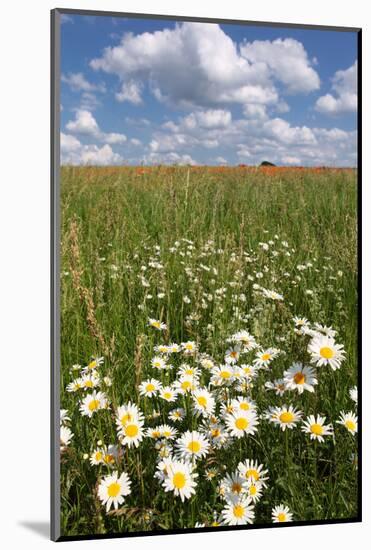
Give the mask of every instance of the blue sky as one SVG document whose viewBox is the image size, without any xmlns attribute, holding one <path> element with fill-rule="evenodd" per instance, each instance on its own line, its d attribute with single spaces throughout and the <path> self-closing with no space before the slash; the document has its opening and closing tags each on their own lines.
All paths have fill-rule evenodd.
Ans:
<svg viewBox="0 0 371 550">
<path fill-rule="evenodd" d="M 61 163 L 106 165 L 113 164 L 258 164 L 265 159 L 281 165 L 313 165 L 356 166 L 357 92 L 357 36 L 355 32 L 309 30 L 264 26 L 178 22 L 163 20 L 68 15 L 62 17 L 61 50 Z"/>
</svg>

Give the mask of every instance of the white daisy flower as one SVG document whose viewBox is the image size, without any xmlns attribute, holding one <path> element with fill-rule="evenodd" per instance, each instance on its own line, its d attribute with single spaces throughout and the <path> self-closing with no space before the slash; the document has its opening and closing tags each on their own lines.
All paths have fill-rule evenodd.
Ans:
<svg viewBox="0 0 371 550">
<path fill-rule="evenodd" d="M 196 342 L 192 341 L 186 341 L 188 342 L 181 343 L 181 346 L 184 354 L 188 355 L 192 355 L 196 353 L 198 348 Z"/>
<path fill-rule="evenodd" d="M 282 396 L 284 394 L 287 389 L 285 380 L 282 377 L 281 379 L 277 379 L 272 382 L 269 381 L 265 382 L 265 388 L 269 390 L 273 390 L 274 391 L 276 395 Z"/>
<path fill-rule="evenodd" d="M 118 433 L 119 439 L 121 444 L 130 448 L 133 446 L 137 448 L 142 440 L 144 436 L 144 432 L 143 428 L 144 422 L 138 418 L 128 422 L 119 429 Z"/>
<path fill-rule="evenodd" d="M 172 491 L 174 492 L 175 496 L 179 496 L 183 503 L 185 499 L 189 499 L 195 493 L 196 481 L 197 474 L 193 472 L 193 468 L 191 464 L 187 462 L 179 460 L 171 460 L 165 465 L 166 473 L 163 485 L 165 492 Z"/>
<path fill-rule="evenodd" d="M 318 335 L 313 337 L 308 346 L 308 351 L 311 355 L 311 362 L 316 364 L 319 367 L 329 365 L 334 370 L 340 368 L 341 364 L 345 357 L 345 352 L 342 345 L 336 344 L 334 339 L 328 336 L 322 335 Z"/>
<path fill-rule="evenodd" d="M 297 410 L 291 405 L 288 407 L 284 405 L 280 407 L 273 407 L 268 411 L 269 416 L 269 420 L 273 423 L 277 424 L 284 432 L 286 428 L 290 429 L 294 428 L 301 418 L 303 413 Z"/>
<path fill-rule="evenodd" d="M 160 370 L 164 370 L 168 368 L 167 362 L 166 361 L 163 357 L 159 356 L 156 356 L 151 359 L 151 364 L 154 369 Z"/>
<path fill-rule="evenodd" d="M 218 367 L 214 367 L 211 372 L 212 376 L 210 382 L 213 385 L 217 386 L 224 385 L 228 385 L 232 383 L 235 379 L 234 374 L 234 370 L 232 366 L 228 365 L 223 365 Z"/>
<path fill-rule="evenodd" d="M 89 363 L 89 364 L 82 369 L 83 374 L 84 373 L 88 372 L 93 371 L 103 364 L 104 360 L 104 358 L 102 357 L 94 357 Z"/>
<path fill-rule="evenodd" d="M 209 443 L 205 437 L 200 433 L 196 431 L 186 431 L 176 442 L 177 453 L 179 457 L 185 459 L 190 460 L 202 458 L 208 454 L 209 448 Z"/>
<path fill-rule="evenodd" d="M 165 386 L 163 387 L 162 387 L 159 393 L 159 397 L 164 400 L 168 402 L 172 402 L 176 401 L 178 395 L 177 391 L 170 386 Z"/>
<path fill-rule="evenodd" d="M 235 343 L 239 343 L 244 346 L 243 347 L 245 351 L 249 351 L 257 347 L 258 345 L 256 342 L 255 338 L 246 330 L 241 330 L 232 335 L 232 337 L 228 340 Z"/>
<path fill-rule="evenodd" d="M 298 362 L 292 365 L 288 370 L 284 372 L 284 379 L 286 386 L 287 390 L 297 390 L 300 395 L 305 390 L 310 392 L 314 392 L 314 387 L 318 382 L 316 376 L 315 370 L 313 368 L 305 366 L 302 363 Z"/>
<path fill-rule="evenodd" d="M 91 455 L 89 460 L 91 465 L 94 465 L 92 466 L 103 464 L 104 453 L 104 449 L 101 447 L 96 448 Z"/>
<path fill-rule="evenodd" d="M 228 503 L 221 512 L 223 524 L 226 525 L 244 525 L 249 523 L 252 524 L 255 517 L 251 498 L 246 496 L 235 502 Z"/>
<path fill-rule="evenodd" d="M 232 348 L 230 348 L 226 350 L 224 361 L 229 364 L 233 364 L 237 363 L 240 355 L 241 349 L 240 345 L 236 345 Z"/>
<path fill-rule="evenodd" d="M 149 318 L 148 325 L 151 327 L 156 329 L 160 331 L 163 331 L 167 329 L 167 325 L 159 320 L 153 319 L 154 318 Z"/>
<path fill-rule="evenodd" d="M 161 388 L 161 383 L 156 379 L 152 378 L 142 382 L 139 386 L 139 391 L 140 395 L 147 397 L 151 397 L 150 398 L 154 396 L 159 392 Z"/>
<path fill-rule="evenodd" d="M 264 468 L 264 464 L 259 464 L 257 460 L 253 461 L 248 459 L 243 462 L 239 462 L 238 466 L 238 470 L 241 476 L 247 479 L 248 481 L 256 483 L 260 483 L 262 487 L 267 487 L 266 481 L 269 479 L 268 470 Z"/>
<path fill-rule="evenodd" d="M 168 416 L 170 420 L 174 422 L 178 422 L 182 421 L 185 417 L 185 409 L 181 408 L 177 408 L 170 411 Z"/>
<path fill-rule="evenodd" d="M 278 506 L 277 506 L 272 509 L 272 519 L 273 523 L 287 522 L 291 522 L 292 520 L 293 515 L 290 511 L 288 507 L 282 504 Z"/>
<path fill-rule="evenodd" d="M 270 348 L 263 350 L 259 350 L 256 354 L 255 358 L 253 362 L 257 367 L 262 368 L 268 368 L 268 367 L 273 360 L 274 359 L 279 355 L 280 351 L 276 348 Z"/>
<path fill-rule="evenodd" d="M 107 400 L 105 394 L 102 392 L 97 392 L 94 390 L 92 394 L 86 395 L 82 401 L 80 407 L 80 411 L 82 415 L 87 416 L 91 418 L 94 413 L 99 410 L 107 407 Z"/>
<path fill-rule="evenodd" d="M 310 434 L 310 439 L 314 439 L 320 442 L 324 442 L 324 436 L 330 435 L 329 436 L 333 435 L 333 428 L 331 424 L 325 426 L 326 417 L 310 415 L 303 421 L 302 432 Z"/>
<path fill-rule="evenodd" d="M 71 420 L 69 416 L 68 415 L 68 410 L 65 409 L 61 409 L 60 412 L 60 425 L 63 425 L 67 423 Z"/>
<path fill-rule="evenodd" d="M 238 471 L 231 474 L 227 474 L 221 481 L 219 487 L 219 492 L 222 497 L 228 502 L 234 501 L 240 499 L 242 495 L 246 495 L 247 491 L 248 483 L 246 479 L 240 475 Z"/>
<path fill-rule="evenodd" d="M 258 421 L 258 417 L 255 411 L 241 411 L 226 415 L 226 425 L 227 429 L 231 435 L 235 437 L 240 438 L 246 435 L 254 434 L 257 430 Z"/>
<path fill-rule="evenodd" d="M 260 500 L 262 496 L 263 492 L 263 488 L 262 483 L 256 482 L 251 480 L 247 482 L 247 496 L 249 496 L 254 504 Z"/>
<path fill-rule="evenodd" d="M 269 290 L 264 288 L 262 288 L 262 293 L 265 297 L 274 301 L 283 301 L 284 299 L 283 295 L 280 294 L 273 290 Z"/>
<path fill-rule="evenodd" d="M 61 425 L 60 428 L 60 446 L 62 450 L 69 445 L 74 435 L 69 427 L 65 426 L 66 425 Z"/>
<path fill-rule="evenodd" d="M 124 501 L 124 497 L 132 493 L 130 488 L 131 482 L 127 474 L 123 472 L 119 478 L 116 470 L 110 475 L 104 477 L 98 487 L 98 496 L 104 506 L 105 504 L 107 513 L 113 505 L 116 510 Z"/>
<path fill-rule="evenodd" d="M 177 429 L 176 429 L 172 427 L 167 424 L 162 424 L 157 427 L 160 433 L 160 437 L 165 439 L 170 440 L 174 439 L 177 435 Z"/>
<path fill-rule="evenodd" d="M 357 404 L 358 404 L 358 393 L 357 386 L 353 386 L 349 391 L 350 398 Z"/>
<path fill-rule="evenodd" d="M 358 429 L 358 419 L 356 415 L 352 412 L 347 412 L 341 411 L 340 415 L 340 419 L 335 422 L 342 425 L 353 435 L 357 434 Z"/>
<path fill-rule="evenodd" d="M 197 386 L 197 380 L 198 379 L 193 376 L 189 375 L 182 375 L 179 380 L 175 381 L 173 385 L 174 388 L 178 393 L 183 394 L 189 393 L 195 390 Z"/>
<path fill-rule="evenodd" d="M 209 416 L 214 414 L 215 408 L 215 399 L 209 391 L 204 388 L 199 388 L 194 390 L 192 394 L 193 403 L 193 407 L 196 414 L 205 417 Z"/>
</svg>

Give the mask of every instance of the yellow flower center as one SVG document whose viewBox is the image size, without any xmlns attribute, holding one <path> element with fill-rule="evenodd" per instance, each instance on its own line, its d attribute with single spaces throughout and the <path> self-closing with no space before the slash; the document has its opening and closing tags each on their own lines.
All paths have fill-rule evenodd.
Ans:
<svg viewBox="0 0 371 550">
<path fill-rule="evenodd" d="M 238 357 L 238 353 L 239 352 L 234 351 L 230 352 L 230 356 L 234 359 L 236 359 Z"/>
<path fill-rule="evenodd" d="M 242 488 L 241 484 L 237 482 L 236 482 L 234 483 L 233 483 L 232 487 L 232 491 L 233 493 L 237 493 L 239 494 L 241 492 Z"/>
<path fill-rule="evenodd" d="M 239 406 L 240 406 L 240 409 L 245 410 L 245 411 L 250 410 L 250 406 L 249 403 L 245 402 L 241 402 Z"/>
<path fill-rule="evenodd" d="M 112 498 L 117 497 L 120 492 L 120 490 L 121 488 L 119 483 L 118 482 L 114 482 L 109 485 L 107 491 L 108 492 L 108 496 Z"/>
<path fill-rule="evenodd" d="M 91 370 L 97 367 L 97 362 L 98 361 L 94 360 L 90 362 L 88 366 L 88 369 L 92 369 Z"/>
<path fill-rule="evenodd" d="M 249 374 L 251 373 L 251 369 L 249 367 L 245 367 L 243 370 L 245 374 Z"/>
<path fill-rule="evenodd" d="M 155 390 L 155 388 L 154 384 L 150 383 L 148 385 L 147 383 L 146 390 L 147 392 L 151 392 Z"/>
<path fill-rule="evenodd" d="M 187 375 L 193 375 L 194 373 L 193 369 L 191 368 L 190 368 L 186 370 L 185 373 Z"/>
<path fill-rule="evenodd" d="M 100 401 L 98 399 L 94 399 L 92 400 L 91 400 L 88 406 L 89 410 L 92 412 L 98 409 L 100 404 Z"/>
<path fill-rule="evenodd" d="M 181 388 L 184 390 L 188 390 L 191 386 L 191 382 L 186 380 L 181 383 Z"/>
<path fill-rule="evenodd" d="M 217 429 L 213 429 L 211 432 L 212 437 L 214 437 L 214 438 L 219 436 L 220 434 L 220 430 L 216 428 Z"/>
<path fill-rule="evenodd" d="M 326 347 L 322 347 L 320 350 L 320 356 L 326 359 L 331 359 L 334 355 L 334 351 L 332 348 Z"/>
<path fill-rule="evenodd" d="M 160 433 L 159 431 L 155 430 L 153 431 L 152 432 L 152 437 L 155 438 L 159 438 L 161 434 Z"/>
<path fill-rule="evenodd" d="M 188 449 L 191 453 L 196 453 L 200 451 L 201 447 L 201 445 L 199 441 L 191 441 L 191 443 L 190 441 L 187 447 Z"/>
<path fill-rule="evenodd" d="M 86 388 L 87 387 L 89 388 L 93 387 L 93 382 L 90 380 L 86 380 L 84 384 Z"/>
<path fill-rule="evenodd" d="M 293 413 L 289 411 L 287 411 L 280 414 L 279 418 L 282 423 L 289 423 L 293 421 L 295 417 Z"/>
<path fill-rule="evenodd" d="M 300 385 L 304 384 L 305 380 L 305 375 L 301 372 L 297 372 L 294 376 L 294 382 L 299 385 Z"/>
<path fill-rule="evenodd" d="M 170 392 L 165 392 L 163 395 L 164 399 L 171 399 L 172 395 Z"/>
<path fill-rule="evenodd" d="M 173 479 L 173 484 L 177 489 L 181 489 L 185 486 L 186 482 L 186 478 L 184 474 L 182 472 L 178 472 L 174 474 Z"/>
<path fill-rule="evenodd" d="M 351 431 L 355 431 L 356 427 L 356 425 L 354 421 L 350 420 L 346 420 L 345 423 L 344 422 L 346 428 Z"/>
<path fill-rule="evenodd" d="M 185 346 L 185 347 L 188 351 L 192 351 L 194 346 L 193 345 L 192 343 L 187 343 Z"/>
<path fill-rule="evenodd" d="M 200 406 L 204 408 L 206 408 L 207 402 L 207 400 L 205 396 L 199 396 L 198 398 L 197 396 L 197 401 Z"/>
<path fill-rule="evenodd" d="M 282 512 L 278 514 L 277 518 L 279 522 L 285 522 L 286 520 L 286 514 L 283 512 Z"/>
<path fill-rule="evenodd" d="M 317 423 L 315 423 L 310 426 L 310 430 L 313 434 L 318 435 L 322 435 L 323 431 L 323 426 Z"/>
<path fill-rule="evenodd" d="M 244 417 L 240 417 L 235 420 L 235 425 L 237 429 L 241 430 L 245 430 L 249 425 L 249 421 Z"/>
<path fill-rule="evenodd" d="M 99 451 L 95 453 L 95 457 L 96 461 L 98 461 L 102 460 L 102 453 Z"/>
<path fill-rule="evenodd" d="M 243 506 L 239 505 L 237 505 L 233 507 L 233 512 L 235 517 L 240 518 L 242 518 L 244 514 L 244 510 Z"/>
<path fill-rule="evenodd" d="M 106 454 L 104 458 L 104 462 L 107 464 L 113 463 L 114 461 L 114 456 L 111 454 Z"/>
<path fill-rule="evenodd" d="M 152 326 L 158 329 L 159 329 L 161 325 L 160 321 L 154 321 L 153 323 L 152 321 Z"/>
<path fill-rule="evenodd" d="M 170 431 L 166 430 L 164 431 L 163 432 L 163 437 L 167 438 L 171 436 L 172 435 Z"/>
<path fill-rule="evenodd" d="M 134 437 L 138 434 L 139 430 L 138 426 L 135 424 L 130 424 L 126 426 L 125 431 L 125 435 L 129 437 Z"/>
<path fill-rule="evenodd" d="M 271 354 L 269 353 L 265 353 L 261 356 L 261 360 L 266 361 L 270 360 L 271 358 Z"/>
<path fill-rule="evenodd" d="M 257 491 L 257 489 L 255 485 L 251 485 L 249 489 L 250 496 L 251 495 L 253 496 L 256 495 Z"/>
<path fill-rule="evenodd" d="M 123 415 L 120 420 L 121 424 L 124 425 L 131 420 L 131 414 L 129 413 L 127 413 Z"/>
<path fill-rule="evenodd" d="M 252 477 L 256 480 L 254 481 L 258 481 L 260 476 L 259 475 L 258 471 L 255 469 L 251 469 L 247 470 L 247 471 L 245 475 L 247 479 L 248 478 Z"/>
<path fill-rule="evenodd" d="M 225 379 L 230 378 L 231 374 L 229 371 L 221 371 L 220 373 L 220 377 Z"/>
</svg>

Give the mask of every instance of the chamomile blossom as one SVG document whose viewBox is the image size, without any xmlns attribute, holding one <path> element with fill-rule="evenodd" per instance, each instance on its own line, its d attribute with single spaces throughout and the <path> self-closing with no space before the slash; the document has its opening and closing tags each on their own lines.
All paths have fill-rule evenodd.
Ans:
<svg viewBox="0 0 371 550">
<path fill-rule="evenodd" d="M 274 407 L 269 410 L 270 415 L 269 420 L 280 427 L 283 432 L 287 428 L 292 430 L 301 419 L 303 413 L 295 409 L 292 405 L 288 406 L 284 405 L 280 407 Z"/>
<path fill-rule="evenodd" d="M 91 453 L 90 458 L 89 460 L 91 465 L 94 466 L 98 465 L 103 464 L 104 453 L 104 449 L 102 447 L 98 447 Z"/>
<path fill-rule="evenodd" d="M 147 397 L 151 397 L 155 396 L 159 392 L 161 388 L 161 383 L 156 379 L 152 378 L 142 382 L 139 386 L 139 391 L 140 395 Z"/>
<path fill-rule="evenodd" d="M 161 370 L 166 370 L 168 366 L 166 361 L 163 357 L 159 356 L 156 356 L 151 359 L 151 365 L 154 369 Z"/>
<path fill-rule="evenodd" d="M 249 523 L 253 523 L 255 515 L 251 498 L 245 496 L 237 501 L 227 503 L 221 513 L 224 526 L 225 525 L 244 525 Z"/>
<path fill-rule="evenodd" d="M 177 408 L 170 411 L 168 416 L 170 421 L 177 422 L 181 422 L 185 417 L 185 410 L 182 408 Z"/>
<path fill-rule="evenodd" d="M 246 435 L 254 434 L 257 430 L 258 421 L 258 417 L 254 410 L 244 411 L 240 410 L 240 411 L 232 413 L 227 415 L 225 420 L 227 429 L 232 436 L 235 437 L 240 438 Z"/>
<path fill-rule="evenodd" d="M 272 390 L 274 391 L 276 395 L 282 396 L 284 394 L 287 389 L 286 383 L 284 379 L 280 378 L 273 381 L 273 382 L 269 381 L 265 382 L 265 388 L 268 390 Z"/>
<path fill-rule="evenodd" d="M 310 434 L 310 439 L 318 440 L 320 442 L 324 442 L 324 436 L 333 436 L 333 428 L 331 424 L 325 425 L 326 418 L 319 415 L 315 416 L 310 414 L 304 421 L 303 419 L 302 432 Z"/>
<path fill-rule="evenodd" d="M 358 393 L 357 386 L 353 386 L 349 391 L 350 398 L 357 404 L 358 404 Z"/>
<path fill-rule="evenodd" d="M 65 409 L 61 409 L 60 412 L 60 425 L 63 425 L 67 423 L 71 420 L 69 416 L 68 415 L 68 410 Z"/>
<path fill-rule="evenodd" d="M 174 427 L 170 426 L 167 424 L 162 424 L 157 427 L 160 433 L 160 437 L 165 439 L 170 440 L 174 439 L 177 435 L 178 431 Z"/>
<path fill-rule="evenodd" d="M 272 361 L 278 356 L 279 352 L 279 350 L 275 348 L 269 348 L 267 349 L 258 351 L 253 362 L 257 367 L 262 368 L 268 368 Z"/>
<path fill-rule="evenodd" d="M 198 348 L 197 345 L 194 341 L 186 341 L 188 342 L 181 343 L 182 350 L 185 355 L 192 355 L 196 353 Z"/>
<path fill-rule="evenodd" d="M 335 422 L 337 423 L 344 426 L 352 435 L 356 434 L 358 430 L 358 419 L 356 415 L 352 412 L 347 412 L 341 411 L 340 415 L 340 419 Z"/>
<path fill-rule="evenodd" d="M 172 402 L 176 401 L 178 393 L 177 390 L 174 389 L 170 386 L 165 386 L 163 387 L 162 387 L 159 393 L 159 397 L 163 400 L 167 401 L 168 402 Z"/>
<path fill-rule="evenodd" d="M 123 446 L 127 446 L 130 448 L 133 446 L 137 448 L 143 439 L 144 435 L 144 428 L 143 430 L 144 421 L 137 418 L 127 422 L 122 426 L 118 432 L 120 442 Z"/>
<path fill-rule="evenodd" d="M 159 320 L 153 319 L 154 318 L 149 318 L 148 323 L 150 327 L 154 328 L 159 331 L 163 331 L 167 329 L 167 325 Z"/>
<path fill-rule="evenodd" d="M 297 390 L 300 395 L 306 390 L 310 392 L 314 392 L 314 387 L 318 382 L 316 376 L 315 370 L 298 362 L 293 364 L 288 370 L 284 372 L 284 379 L 286 386 L 287 390 Z"/>
<path fill-rule="evenodd" d="M 328 365 L 334 370 L 340 369 L 341 364 L 345 357 L 345 352 L 342 345 L 338 345 L 332 337 L 318 334 L 311 339 L 308 346 L 308 351 L 311 356 L 311 362 L 316 364 L 316 366 L 320 367 Z"/>
<path fill-rule="evenodd" d="M 248 483 L 246 479 L 240 475 L 238 471 L 231 474 L 227 474 L 220 482 L 219 491 L 220 495 L 228 502 L 238 499 L 243 495 L 247 493 L 247 489 Z"/>
<path fill-rule="evenodd" d="M 282 504 L 277 506 L 272 509 L 272 519 L 273 523 L 290 522 L 292 521 L 293 515 L 290 511 L 288 507 Z"/>
<path fill-rule="evenodd" d="M 230 348 L 225 352 L 225 356 L 224 358 L 225 362 L 229 364 L 233 364 L 237 363 L 240 355 L 241 349 L 240 345 L 236 345 L 232 348 Z"/>
<path fill-rule="evenodd" d="M 241 330 L 232 335 L 232 337 L 228 339 L 230 340 L 228 341 L 238 343 L 242 345 L 245 351 L 249 351 L 257 347 L 257 343 L 254 337 L 246 330 Z"/>
<path fill-rule="evenodd" d="M 89 372 L 93 371 L 103 364 L 104 360 L 104 358 L 102 357 L 93 357 L 89 364 L 85 366 L 82 370 L 83 373 Z"/>
<path fill-rule="evenodd" d="M 260 500 L 262 496 L 263 492 L 263 487 L 262 483 L 250 480 L 247 483 L 246 493 L 251 499 L 254 504 Z"/>
<path fill-rule="evenodd" d="M 60 446 L 62 450 L 67 447 L 70 443 L 74 435 L 69 427 L 65 426 L 66 425 L 61 425 L 60 428 Z"/>
<path fill-rule="evenodd" d="M 178 393 L 183 394 L 189 393 L 195 390 L 197 386 L 197 378 L 194 377 L 190 375 L 182 375 L 179 380 L 176 380 L 173 385 L 174 388 Z"/>
<path fill-rule="evenodd" d="M 98 410 L 103 409 L 107 407 L 107 400 L 105 394 L 102 392 L 97 392 L 94 390 L 92 394 L 86 395 L 83 399 L 80 406 L 80 411 L 83 416 L 87 416 L 91 418 L 93 414 L 97 412 Z"/>
<path fill-rule="evenodd" d="M 231 384 L 234 380 L 234 370 L 232 366 L 228 365 L 223 365 L 218 367 L 214 367 L 211 372 L 212 372 L 212 376 L 210 382 L 211 384 L 216 386 L 223 385 L 227 385 Z"/>
<path fill-rule="evenodd" d="M 264 487 L 267 486 L 266 482 L 269 478 L 267 469 L 264 469 L 264 464 L 259 464 L 257 460 L 253 460 L 247 459 L 247 460 L 239 462 L 238 466 L 238 470 L 241 476 L 252 482 L 259 483 Z"/>
<path fill-rule="evenodd" d="M 179 496 L 183 503 L 185 499 L 189 499 L 195 492 L 195 488 L 197 484 L 195 480 L 197 475 L 194 471 L 191 463 L 181 460 L 170 460 L 166 465 L 166 473 L 164 478 L 163 485 L 165 492 L 173 491 L 175 496 Z"/>
<path fill-rule="evenodd" d="M 200 415 L 204 417 L 210 416 L 214 413 L 215 407 L 215 399 L 212 395 L 207 389 L 203 388 L 199 388 L 194 390 L 192 394 L 193 406 L 196 415 Z"/>
<path fill-rule="evenodd" d="M 181 458 L 189 460 L 197 459 L 205 457 L 209 451 L 209 443 L 205 437 L 200 433 L 196 431 L 186 431 L 176 442 L 177 453 L 179 456 Z"/>
<path fill-rule="evenodd" d="M 98 487 L 98 496 L 104 506 L 105 504 L 107 513 L 113 505 L 117 511 L 119 505 L 121 505 L 124 501 L 126 496 L 131 493 L 131 482 L 127 474 L 124 472 L 119 476 L 117 470 L 108 475 L 103 478 Z"/>
</svg>

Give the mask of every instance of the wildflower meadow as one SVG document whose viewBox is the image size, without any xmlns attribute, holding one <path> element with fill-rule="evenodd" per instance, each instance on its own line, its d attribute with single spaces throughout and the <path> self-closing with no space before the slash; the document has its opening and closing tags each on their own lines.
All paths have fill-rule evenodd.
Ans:
<svg viewBox="0 0 371 550">
<path fill-rule="evenodd" d="M 357 429 L 357 172 L 352 169 L 249 167 L 65 167 L 61 171 L 61 370 L 60 385 L 61 535 L 84 535 L 155 531 L 357 518 Z"/>
</svg>

